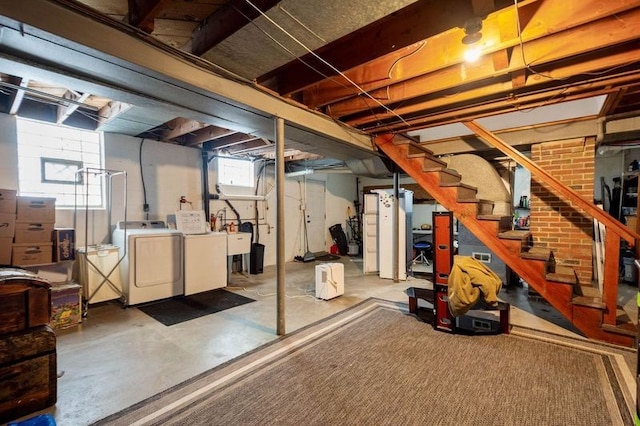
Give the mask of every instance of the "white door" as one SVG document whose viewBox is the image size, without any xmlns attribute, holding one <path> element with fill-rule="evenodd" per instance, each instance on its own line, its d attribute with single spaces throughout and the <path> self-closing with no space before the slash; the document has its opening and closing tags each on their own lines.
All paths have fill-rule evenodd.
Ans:
<svg viewBox="0 0 640 426">
<path fill-rule="evenodd" d="M 309 251 L 314 252 L 326 251 L 326 242 L 325 237 L 328 233 L 325 221 L 325 182 L 307 179 L 305 187 L 306 205 L 305 217 L 303 218 L 306 222 L 309 245 Z M 304 234 L 304 223 L 302 230 Z M 306 251 L 306 245 L 303 250 Z"/>
</svg>

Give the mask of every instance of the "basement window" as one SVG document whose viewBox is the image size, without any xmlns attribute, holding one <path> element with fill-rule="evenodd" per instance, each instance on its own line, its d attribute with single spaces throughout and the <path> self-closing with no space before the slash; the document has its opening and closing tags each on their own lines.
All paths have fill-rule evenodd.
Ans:
<svg viewBox="0 0 640 426">
<path fill-rule="evenodd" d="M 254 187 L 254 163 L 250 160 L 228 157 L 217 157 L 217 184 L 224 185 L 246 187 Z"/>
<path fill-rule="evenodd" d="M 103 169 L 103 142 L 102 133 L 79 129 L 31 120 L 17 118 L 17 131 L 19 186 L 20 195 L 40 197 L 56 197 L 56 208 L 74 208 L 78 199 L 78 206 L 85 206 L 85 200 L 88 200 L 88 207 L 103 208 L 103 182 L 100 176 L 87 175 L 88 182 L 83 182 L 83 173 L 75 173 L 82 168 Z"/>
</svg>

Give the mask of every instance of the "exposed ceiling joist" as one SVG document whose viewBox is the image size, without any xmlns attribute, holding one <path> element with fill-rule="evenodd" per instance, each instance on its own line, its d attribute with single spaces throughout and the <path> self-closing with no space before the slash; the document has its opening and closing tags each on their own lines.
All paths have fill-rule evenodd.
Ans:
<svg viewBox="0 0 640 426">
<path fill-rule="evenodd" d="M 123 102 L 115 101 L 111 101 L 103 107 L 98 111 L 98 115 L 97 130 L 99 130 L 104 126 L 115 119 L 122 114 L 131 108 L 131 105 Z"/>
<path fill-rule="evenodd" d="M 307 54 L 259 77 L 257 81 L 286 96 L 324 79 L 328 76 L 336 75 L 334 68 L 343 71 L 358 66 L 452 28 L 463 26 L 465 20 L 474 15 L 470 2 L 466 0 L 420 0 L 355 32 L 349 34 L 315 51 L 315 55 Z M 329 63 L 333 67 L 328 67 L 324 61 Z M 503 3 L 509 3 L 504 0 L 499 0 Z M 321 57 L 323 61 L 318 60 L 317 56 Z"/>
<path fill-rule="evenodd" d="M 186 119 L 181 117 L 178 117 L 164 124 L 164 129 L 157 132 L 157 137 L 162 140 L 167 141 L 192 133 L 198 130 L 203 129 L 210 126 L 208 124 L 202 123 L 195 120 Z"/>
<path fill-rule="evenodd" d="M 476 64 L 466 64 L 463 59 L 467 47 L 460 42 L 464 34 L 463 29 L 453 28 L 436 37 L 376 59 L 365 66 L 346 71 L 345 75 L 374 97 L 383 100 L 386 89 L 406 81 L 425 88 L 425 80 L 439 75 L 434 72 L 445 72 L 450 68 L 459 78 L 454 84 L 463 84 L 473 80 L 469 74 L 481 68 L 486 69 L 486 76 L 491 76 L 494 71 L 507 71 L 488 62 L 484 55 Z M 544 2 L 529 2 L 519 7 L 520 15 L 535 16 L 537 21 L 546 25 L 525 25 L 526 19 L 522 23 L 522 37 L 528 62 L 535 66 L 539 60 L 547 61 L 551 59 L 538 52 L 539 46 L 549 44 L 546 51 L 561 47 L 564 40 L 548 38 L 553 35 L 586 24 L 590 25 L 568 35 L 563 39 L 569 39 L 570 47 L 580 43 L 581 49 L 573 52 L 565 51 L 564 55 L 575 54 L 593 49 L 590 44 L 591 39 L 607 35 L 598 45 L 606 41 L 609 45 L 628 39 L 635 38 L 633 28 L 615 14 L 634 8 L 628 1 L 616 0 L 604 3 L 599 0 L 585 0 L 571 7 L 573 13 L 566 13 L 567 2 L 548 1 Z M 506 56 L 503 60 L 517 56 L 522 57 L 521 50 L 509 54 L 507 49 L 516 47 L 521 43 L 516 28 L 516 15 L 514 7 L 508 7 L 488 16 L 483 23 L 483 40 L 492 40 L 491 44 L 482 47 L 483 54 L 491 54 L 505 50 Z M 360 91 L 340 78 L 325 80 L 307 88 L 302 94 L 303 102 L 313 109 L 333 102 L 332 110 L 336 115 L 336 108 L 340 101 L 353 102 L 353 97 L 361 95 Z M 604 24 L 607 28 L 592 27 L 590 23 L 607 17 L 611 18 Z M 607 31 L 611 27 L 623 31 L 618 31 L 618 41 L 610 40 Z M 439 83 L 426 82 L 427 87 L 438 87 Z M 537 44 L 528 43 L 542 38 L 541 42 Z"/>
<path fill-rule="evenodd" d="M 16 115 L 21 105 L 25 95 L 25 90 L 21 89 L 16 89 L 11 95 L 9 102 L 10 105 L 9 110 L 9 115 Z M 11 77 L 10 80 L 11 84 L 24 88 L 28 87 L 29 81 L 28 79 L 16 77 Z"/>
<path fill-rule="evenodd" d="M 244 0 L 232 0 L 211 15 L 193 32 L 193 36 L 191 44 L 188 49 L 191 53 L 200 56 L 233 34 L 259 16 L 261 14 L 257 11 Z M 263 12 L 265 12 L 280 2 L 280 0 L 252 0 L 252 4 L 258 8 Z"/>
<path fill-rule="evenodd" d="M 207 142 L 203 145 L 203 150 L 212 150 L 228 148 L 230 147 L 259 139 L 258 137 L 241 133 L 236 133 L 234 134 L 214 139 Z"/>
<path fill-rule="evenodd" d="M 58 105 L 57 114 L 57 118 L 56 123 L 60 124 L 64 123 L 66 119 L 78 109 L 82 103 L 83 103 L 89 98 L 90 94 L 88 93 L 79 94 L 75 92 L 67 90 L 63 96 L 64 98 L 69 100 L 74 101 L 67 104 L 66 105 L 62 103 Z"/>
<path fill-rule="evenodd" d="M 129 21 L 131 25 L 135 26 L 148 33 L 152 33 L 154 30 L 155 19 L 169 2 L 169 0 L 128 0 L 129 8 Z"/>
<path fill-rule="evenodd" d="M 205 143 L 206 142 L 220 138 L 237 133 L 236 131 L 229 129 L 219 127 L 215 126 L 207 126 L 207 127 L 194 131 L 187 135 L 181 138 L 181 143 L 186 146 L 193 146 Z"/>
</svg>

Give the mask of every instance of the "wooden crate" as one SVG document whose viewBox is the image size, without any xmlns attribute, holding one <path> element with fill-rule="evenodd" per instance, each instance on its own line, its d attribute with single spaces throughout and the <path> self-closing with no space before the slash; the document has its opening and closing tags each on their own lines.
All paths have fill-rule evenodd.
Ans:
<svg viewBox="0 0 640 426">
<path fill-rule="evenodd" d="M 55 404 L 57 397 L 57 375 L 56 338 L 54 333 L 49 326 L 40 326 L 8 334 L 0 335 L 0 424 L 15 419 L 45 408 Z"/>
<path fill-rule="evenodd" d="M 33 327 L 49 324 L 51 315 L 51 299 L 49 283 L 39 278 L 30 272 L 14 268 L 0 268 L 0 335 L 23 330 Z"/>
</svg>

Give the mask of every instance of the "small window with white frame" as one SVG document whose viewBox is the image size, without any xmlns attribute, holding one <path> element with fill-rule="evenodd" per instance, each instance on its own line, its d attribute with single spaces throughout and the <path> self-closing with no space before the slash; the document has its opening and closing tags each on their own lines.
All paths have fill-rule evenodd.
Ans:
<svg viewBox="0 0 640 426">
<path fill-rule="evenodd" d="M 19 173 L 19 190 L 21 195 L 56 198 L 56 207 L 71 208 L 77 205 L 85 207 L 85 200 L 90 208 L 104 208 L 103 185 L 102 177 L 89 175 L 77 171 L 88 168 L 103 169 L 103 142 L 102 133 L 79 129 L 26 119 L 17 118 L 18 165 Z"/>
<path fill-rule="evenodd" d="M 246 187 L 254 187 L 254 163 L 250 160 L 228 157 L 221 157 L 217 157 L 217 174 L 218 184 L 224 185 Z"/>
</svg>

